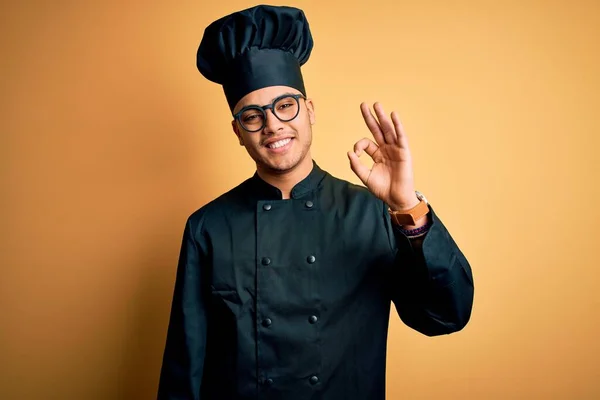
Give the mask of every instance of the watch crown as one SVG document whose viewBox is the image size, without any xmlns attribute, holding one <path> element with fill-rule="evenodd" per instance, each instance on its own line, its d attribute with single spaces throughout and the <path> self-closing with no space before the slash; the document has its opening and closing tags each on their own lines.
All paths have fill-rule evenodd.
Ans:
<svg viewBox="0 0 600 400">
<path fill-rule="evenodd" d="M 423 201 L 428 204 L 429 204 L 428 200 L 427 199 L 421 192 L 417 191 L 415 191 L 415 193 L 418 199 Z"/>
</svg>

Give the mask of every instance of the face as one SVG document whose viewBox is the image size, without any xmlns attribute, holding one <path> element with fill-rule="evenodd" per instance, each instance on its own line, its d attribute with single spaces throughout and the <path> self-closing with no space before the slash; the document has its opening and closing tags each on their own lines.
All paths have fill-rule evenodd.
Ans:
<svg viewBox="0 0 600 400">
<path fill-rule="evenodd" d="M 299 98 L 299 112 L 296 118 L 287 122 L 283 122 L 274 115 L 271 109 L 266 110 L 265 126 L 262 130 L 255 132 L 247 132 L 235 119 L 232 123 L 234 132 L 240 142 L 246 149 L 248 153 L 255 161 L 258 169 L 265 173 L 278 174 L 288 172 L 308 163 L 312 164 L 310 153 L 310 148 L 312 140 L 312 126 L 316 120 L 312 100 Z M 238 102 L 233 111 L 234 114 L 246 106 L 253 105 L 263 106 L 272 103 L 274 99 L 285 94 L 301 94 L 298 90 L 284 86 L 274 86 L 257 90 L 246 95 Z"/>
</svg>

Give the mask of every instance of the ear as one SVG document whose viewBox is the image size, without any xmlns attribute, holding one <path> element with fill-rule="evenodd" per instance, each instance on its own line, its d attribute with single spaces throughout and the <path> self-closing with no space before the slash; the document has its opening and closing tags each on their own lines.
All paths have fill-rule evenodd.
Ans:
<svg viewBox="0 0 600 400">
<path fill-rule="evenodd" d="M 244 146 L 243 140 L 237 124 L 235 118 L 232 122 L 232 127 L 233 131 L 237 137 L 239 142 L 241 146 Z"/>
<path fill-rule="evenodd" d="M 312 125 L 314 125 L 316 121 L 315 110 L 314 103 L 312 99 L 306 99 L 305 103 L 306 105 L 310 123 Z"/>
</svg>

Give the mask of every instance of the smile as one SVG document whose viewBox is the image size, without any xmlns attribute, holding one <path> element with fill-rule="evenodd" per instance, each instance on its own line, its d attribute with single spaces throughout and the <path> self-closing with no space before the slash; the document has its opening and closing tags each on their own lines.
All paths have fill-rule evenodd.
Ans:
<svg viewBox="0 0 600 400">
<path fill-rule="evenodd" d="M 270 144 L 266 146 L 271 149 L 275 149 L 280 148 L 285 146 L 289 143 L 291 142 L 291 138 L 286 138 Z"/>
</svg>

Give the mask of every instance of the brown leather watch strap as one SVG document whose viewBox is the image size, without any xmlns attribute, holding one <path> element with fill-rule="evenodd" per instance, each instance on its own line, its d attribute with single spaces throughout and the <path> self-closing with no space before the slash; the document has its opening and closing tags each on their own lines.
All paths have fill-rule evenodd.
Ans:
<svg viewBox="0 0 600 400">
<path fill-rule="evenodd" d="M 427 202 L 421 199 L 417 205 L 411 209 L 403 211 L 396 211 L 389 209 L 389 211 L 392 221 L 399 225 L 416 225 L 417 221 L 429 213 L 429 208 Z"/>
</svg>

